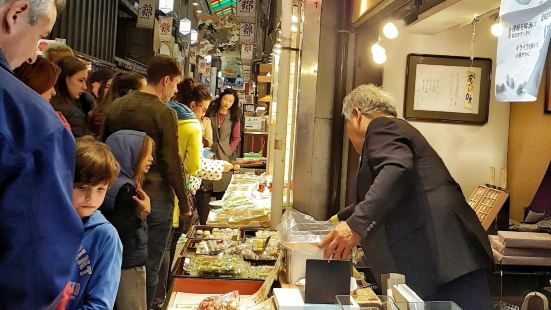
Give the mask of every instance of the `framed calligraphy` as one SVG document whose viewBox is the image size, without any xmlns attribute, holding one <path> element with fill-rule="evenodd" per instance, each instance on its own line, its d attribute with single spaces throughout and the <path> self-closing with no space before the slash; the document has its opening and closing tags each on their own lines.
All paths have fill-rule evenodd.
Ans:
<svg viewBox="0 0 551 310">
<path fill-rule="evenodd" d="M 545 88 L 544 89 L 545 93 L 544 106 L 544 113 L 547 114 L 551 114 L 551 66 L 549 66 L 549 62 L 551 51 L 551 49 L 548 50 L 547 58 L 547 62 L 545 66 L 544 73 L 542 76 L 542 80 L 545 84 Z"/>
<path fill-rule="evenodd" d="M 467 57 L 418 54 L 408 54 L 407 59 L 404 104 L 404 117 L 409 120 L 477 124 L 481 125 L 488 122 L 491 80 L 492 60 L 488 58 L 476 58 L 472 60 Z"/>
</svg>

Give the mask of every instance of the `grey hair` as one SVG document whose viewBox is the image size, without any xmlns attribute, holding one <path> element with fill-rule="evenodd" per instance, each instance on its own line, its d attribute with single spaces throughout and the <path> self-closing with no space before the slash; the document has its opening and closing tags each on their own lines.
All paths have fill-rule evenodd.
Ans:
<svg viewBox="0 0 551 310">
<path fill-rule="evenodd" d="M 361 85 L 348 94 L 344 99 L 342 112 L 346 119 L 352 119 L 353 108 L 358 108 L 363 113 L 369 114 L 372 113 L 381 113 L 390 115 L 396 117 L 397 115 L 397 111 L 393 103 L 394 99 L 391 95 L 380 88 L 372 84 Z"/>
<path fill-rule="evenodd" d="M 27 0 L 29 3 L 29 14 L 30 24 L 33 25 L 37 22 L 40 17 L 44 16 L 48 16 L 49 11 L 53 3 L 57 11 L 57 14 L 61 13 L 65 6 L 66 0 Z M 0 4 L 4 4 L 16 1 L 14 0 L 0 0 Z"/>
</svg>

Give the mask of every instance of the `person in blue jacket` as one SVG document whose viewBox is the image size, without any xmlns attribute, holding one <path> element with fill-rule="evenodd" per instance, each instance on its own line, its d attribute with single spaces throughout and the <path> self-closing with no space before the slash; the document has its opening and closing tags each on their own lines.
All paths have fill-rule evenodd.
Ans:
<svg viewBox="0 0 551 310">
<path fill-rule="evenodd" d="M 115 227 L 97 210 L 103 202 L 109 187 L 115 182 L 119 173 L 119 165 L 114 156 L 107 145 L 97 141 L 92 136 L 86 136 L 77 140 L 76 151 L 76 164 L 73 191 L 73 206 L 82 220 L 84 227 L 84 235 L 81 246 L 74 261 L 71 282 L 74 292 L 66 309 L 113 309 L 121 273 L 122 245 Z"/>
<path fill-rule="evenodd" d="M 52 108 L 41 96 L 16 78 L 12 71 L 26 61 L 34 63 L 38 38 L 48 35 L 55 22 L 57 13 L 61 11 L 63 0 L 27 0 L 23 1 L 0 0 L 0 19 L 2 23 L 0 30 L 0 309 L 41 309 L 55 307 L 69 279 L 72 264 L 82 239 L 82 224 L 72 206 L 71 200 L 75 158 L 75 142 L 70 132 L 65 128 Z"/>
</svg>

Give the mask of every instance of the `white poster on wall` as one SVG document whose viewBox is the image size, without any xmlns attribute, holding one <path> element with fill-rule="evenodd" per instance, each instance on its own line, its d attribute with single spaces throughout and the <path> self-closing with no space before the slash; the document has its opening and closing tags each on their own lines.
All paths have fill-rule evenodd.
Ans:
<svg viewBox="0 0 551 310">
<path fill-rule="evenodd" d="M 139 5 L 137 21 L 136 28 L 152 29 L 154 28 L 155 14 L 155 0 L 140 0 Z"/>
<path fill-rule="evenodd" d="M 495 81 L 495 92 L 497 101 L 516 102 L 536 101 L 541 79 L 547 56 L 551 31 L 551 1 L 541 0 L 502 0 L 500 14 L 503 31 L 498 40 L 496 76 Z"/>
<path fill-rule="evenodd" d="M 172 27 L 173 19 L 172 17 L 168 17 L 160 16 L 159 19 L 159 37 L 160 41 L 165 42 L 170 42 L 172 39 Z"/>
</svg>

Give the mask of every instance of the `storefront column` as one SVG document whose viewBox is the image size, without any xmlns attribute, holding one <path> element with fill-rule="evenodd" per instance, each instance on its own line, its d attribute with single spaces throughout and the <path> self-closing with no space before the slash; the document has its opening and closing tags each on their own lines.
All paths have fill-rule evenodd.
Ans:
<svg viewBox="0 0 551 310">
<path fill-rule="evenodd" d="M 272 203 L 271 222 L 272 228 L 276 228 L 281 219 L 283 204 L 284 181 L 285 169 L 285 150 L 287 134 L 287 122 L 289 98 L 289 86 L 291 51 L 291 28 L 292 22 L 291 17 L 293 14 L 293 0 L 284 0 L 282 4 L 281 25 L 281 41 L 282 47 L 279 59 L 279 67 L 277 95 L 277 102 L 273 102 L 276 106 L 277 117 L 280 121 L 275 123 L 275 137 L 273 154 L 269 154 L 273 157 L 273 180 Z"/>
</svg>

